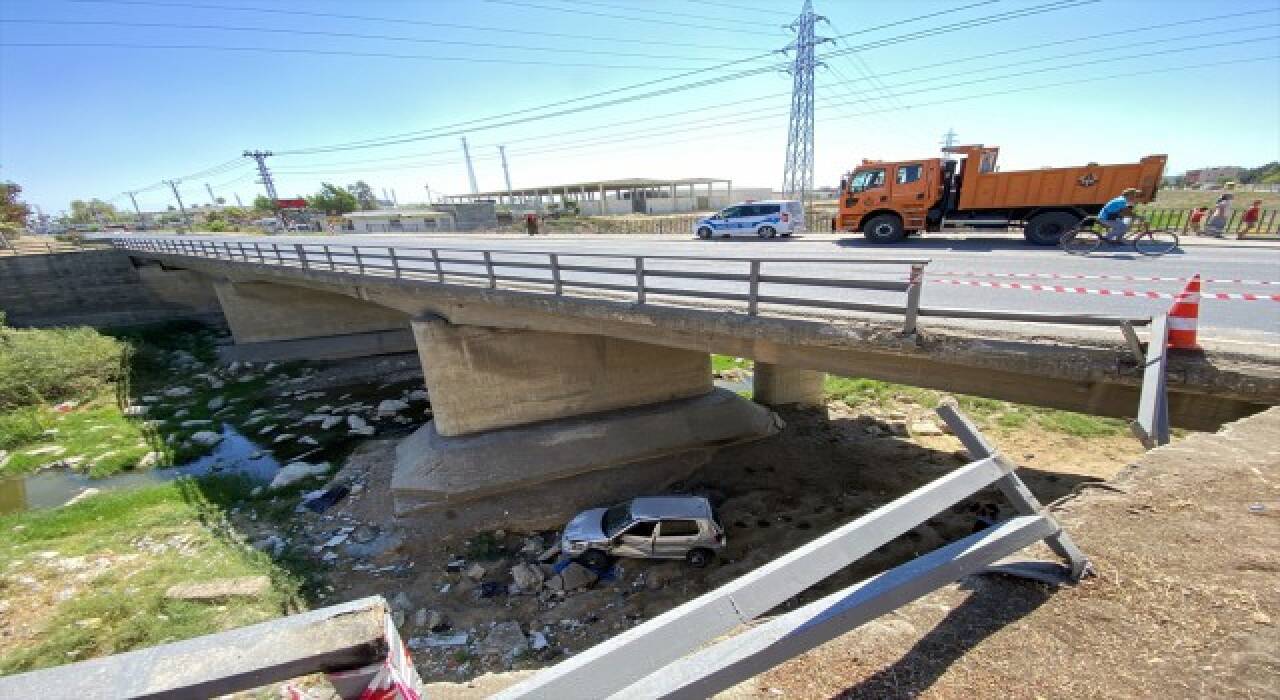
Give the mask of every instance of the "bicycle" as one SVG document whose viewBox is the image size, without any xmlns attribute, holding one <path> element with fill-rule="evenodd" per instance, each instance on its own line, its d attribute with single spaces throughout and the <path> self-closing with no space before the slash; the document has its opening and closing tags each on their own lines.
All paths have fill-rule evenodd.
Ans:
<svg viewBox="0 0 1280 700">
<path fill-rule="evenodd" d="M 1084 219 L 1075 227 L 1065 232 L 1060 240 L 1060 247 L 1070 255 L 1088 255 L 1104 245 L 1121 246 L 1128 243 L 1140 254 L 1151 256 L 1163 255 L 1177 249 L 1179 245 L 1179 240 L 1176 234 L 1166 229 L 1152 230 L 1148 221 L 1141 218 L 1135 218 L 1134 222 L 1119 241 L 1109 241 L 1104 238 L 1109 231 L 1093 216 Z"/>
</svg>

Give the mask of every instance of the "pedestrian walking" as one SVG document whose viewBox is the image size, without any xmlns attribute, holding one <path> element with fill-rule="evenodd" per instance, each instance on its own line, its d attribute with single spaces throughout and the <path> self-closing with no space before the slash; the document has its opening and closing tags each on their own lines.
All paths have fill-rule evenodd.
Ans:
<svg viewBox="0 0 1280 700">
<path fill-rule="evenodd" d="M 1205 231 L 1207 235 L 1218 237 L 1223 237 L 1228 223 L 1233 196 L 1229 191 L 1221 195 L 1215 203 L 1207 223 Z"/>
<path fill-rule="evenodd" d="M 1244 211 L 1242 215 L 1242 224 L 1238 235 L 1242 238 L 1251 232 L 1256 228 L 1260 219 L 1262 200 L 1254 200 L 1249 208 Z"/>
<path fill-rule="evenodd" d="M 528 235 L 533 236 L 537 235 L 539 226 L 537 214 L 532 213 L 527 213 L 525 219 L 525 223 Z"/>
<path fill-rule="evenodd" d="M 1210 208 L 1201 206 L 1193 209 L 1190 215 L 1189 224 L 1190 230 L 1198 236 L 1202 231 L 1203 221 Z"/>
</svg>

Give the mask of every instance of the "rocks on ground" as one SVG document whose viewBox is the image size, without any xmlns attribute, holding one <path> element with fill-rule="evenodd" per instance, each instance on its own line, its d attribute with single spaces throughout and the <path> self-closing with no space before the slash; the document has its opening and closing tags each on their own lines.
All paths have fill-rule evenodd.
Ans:
<svg viewBox="0 0 1280 700">
<path fill-rule="evenodd" d="M 165 596 L 170 599 L 194 601 L 216 601 L 239 597 L 256 597 L 266 594 L 271 588 L 270 579 L 267 575 L 235 578 L 217 579 L 203 582 L 175 585 L 166 590 Z"/>
</svg>

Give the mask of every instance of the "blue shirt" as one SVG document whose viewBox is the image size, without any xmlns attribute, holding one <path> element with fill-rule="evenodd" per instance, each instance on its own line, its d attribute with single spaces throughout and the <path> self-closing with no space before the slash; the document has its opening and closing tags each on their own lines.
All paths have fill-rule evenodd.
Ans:
<svg viewBox="0 0 1280 700">
<path fill-rule="evenodd" d="M 1124 196 L 1118 196 L 1107 202 L 1102 208 L 1099 214 L 1099 219 L 1107 221 L 1115 220 L 1123 209 L 1130 206 Z"/>
</svg>

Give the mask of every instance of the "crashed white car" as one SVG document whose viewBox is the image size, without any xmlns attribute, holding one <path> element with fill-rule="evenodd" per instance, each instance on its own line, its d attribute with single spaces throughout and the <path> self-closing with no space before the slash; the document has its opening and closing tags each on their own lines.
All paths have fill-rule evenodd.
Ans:
<svg viewBox="0 0 1280 700">
<path fill-rule="evenodd" d="M 591 568 L 600 569 L 607 566 L 611 557 L 684 559 L 694 567 L 705 567 L 726 544 L 725 532 L 706 498 L 691 496 L 665 496 L 661 497 L 641 497 L 607 508 L 596 508 L 579 513 L 567 525 L 561 539 L 561 551 Z"/>
</svg>

